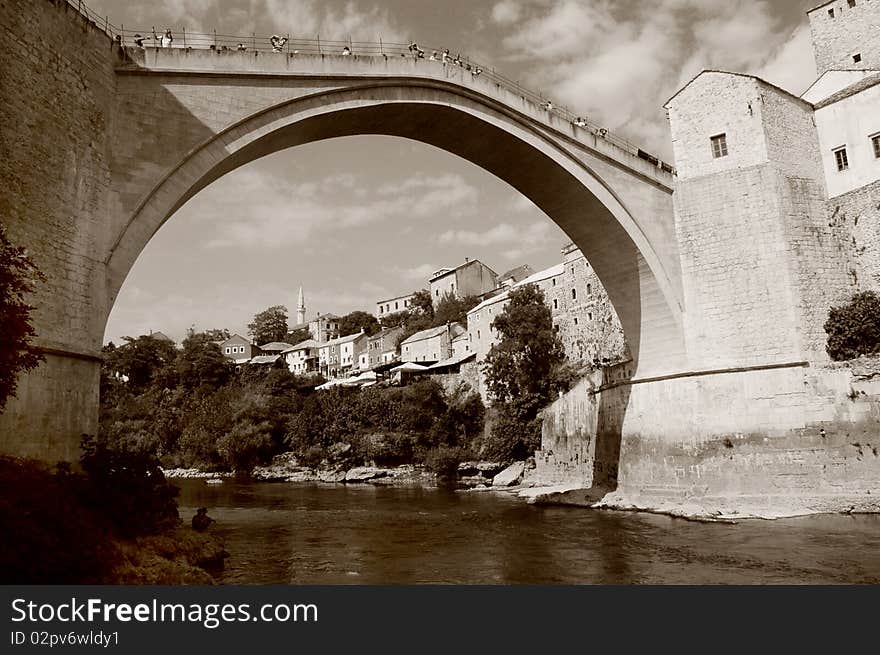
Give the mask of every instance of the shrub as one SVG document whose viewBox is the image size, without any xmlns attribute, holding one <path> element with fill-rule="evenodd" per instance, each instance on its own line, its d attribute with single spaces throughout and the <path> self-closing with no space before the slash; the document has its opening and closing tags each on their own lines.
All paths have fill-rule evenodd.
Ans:
<svg viewBox="0 0 880 655">
<path fill-rule="evenodd" d="M 525 459 L 533 454 L 540 447 L 541 439 L 541 427 L 542 421 L 540 417 L 528 418 L 520 416 L 508 405 L 495 405 L 494 410 L 494 418 L 489 434 L 483 441 L 480 456 L 493 461 L 506 462 Z"/>
<path fill-rule="evenodd" d="M 132 536 L 155 533 L 176 524 L 179 520 L 176 499 L 179 490 L 167 481 L 159 466 L 159 462 L 155 454 L 149 450 L 124 443 L 113 443 L 98 439 L 93 436 L 84 435 L 81 443 L 82 451 L 81 464 L 88 477 L 88 484 L 84 491 L 88 505 L 98 508 L 123 536 Z"/>
<path fill-rule="evenodd" d="M 456 480 L 458 476 L 458 464 L 466 459 L 466 451 L 461 448 L 453 448 L 445 446 L 441 446 L 428 452 L 425 461 L 426 468 L 437 476 L 438 480 L 447 482 L 451 482 Z"/>
<path fill-rule="evenodd" d="M 832 307 L 824 327 L 828 337 L 826 349 L 832 360 L 845 360 L 880 352 L 880 298 L 873 290 L 854 295 L 848 304 L 838 307 Z"/>
<path fill-rule="evenodd" d="M 272 449 L 271 424 L 265 421 L 258 423 L 242 422 L 238 423 L 227 433 L 217 440 L 216 448 L 226 467 L 241 471 L 250 471 L 256 465 L 270 459 Z"/>
</svg>

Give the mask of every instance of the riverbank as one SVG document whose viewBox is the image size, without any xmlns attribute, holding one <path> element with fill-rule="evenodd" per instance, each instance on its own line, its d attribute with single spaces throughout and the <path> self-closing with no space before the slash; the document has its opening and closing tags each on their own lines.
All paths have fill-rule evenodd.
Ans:
<svg viewBox="0 0 880 655">
<path fill-rule="evenodd" d="M 315 467 L 304 464 L 292 453 L 284 453 L 275 457 L 269 465 L 256 467 L 246 476 L 256 482 L 304 482 L 338 484 L 361 484 L 434 487 L 444 482 L 423 465 L 405 464 L 393 467 L 365 466 L 353 466 L 338 462 Z M 464 489 L 507 489 L 523 483 L 534 469 L 534 462 L 517 462 L 510 464 L 482 461 L 467 461 L 457 464 L 457 477 L 453 483 Z M 196 468 L 179 468 L 175 469 L 162 469 L 167 479 L 203 479 L 208 483 L 222 483 L 224 479 L 237 477 L 236 471 L 212 472 L 202 471 Z"/>
<path fill-rule="evenodd" d="M 7 538 L 0 552 L 0 580 L 8 584 L 214 584 L 216 575 L 222 570 L 227 553 L 222 540 L 210 531 L 198 533 L 178 519 L 151 535 L 124 536 L 108 515 L 106 505 L 97 505 L 87 490 L 85 477 L 66 470 L 53 471 L 40 462 L 2 457 L 0 461 L 0 523 Z M 132 511 L 130 522 L 138 521 L 141 517 Z"/>
</svg>

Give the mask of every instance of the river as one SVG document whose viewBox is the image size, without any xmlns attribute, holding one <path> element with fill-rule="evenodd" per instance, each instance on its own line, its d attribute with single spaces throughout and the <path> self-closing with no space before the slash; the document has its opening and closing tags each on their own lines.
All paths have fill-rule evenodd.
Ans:
<svg viewBox="0 0 880 655">
<path fill-rule="evenodd" d="M 178 480 L 181 516 L 188 521 L 198 506 L 206 506 L 217 522 L 211 529 L 224 539 L 230 555 L 220 582 L 227 584 L 634 584 L 795 584 L 880 583 L 880 515 L 822 515 L 772 521 L 750 520 L 735 524 L 701 523 L 652 514 L 588 510 L 581 508 L 532 506 L 505 494 L 408 487 L 227 482 L 211 486 L 200 480 Z"/>
</svg>

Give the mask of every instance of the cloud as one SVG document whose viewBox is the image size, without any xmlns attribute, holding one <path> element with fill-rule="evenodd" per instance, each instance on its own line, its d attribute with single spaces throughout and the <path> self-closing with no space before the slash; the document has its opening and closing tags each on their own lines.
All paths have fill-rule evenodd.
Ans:
<svg viewBox="0 0 880 655">
<path fill-rule="evenodd" d="M 548 221 L 534 222 L 525 228 L 519 228 L 509 223 L 501 223 L 481 232 L 464 230 L 450 230 L 441 234 L 438 239 L 441 244 L 455 243 L 468 246 L 494 246 L 518 243 L 530 244 L 530 249 L 536 249 L 546 244 L 553 230 L 552 224 Z"/>
<path fill-rule="evenodd" d="M 804 28 L 790 34 L 767 0 L 658 0 L 648 3 L 637 0 L 533 0 L 519 4 L 524 19 L 510 26 L 502 42 L 509 58 L 525 66 L 527 84 L 548 94 L 553 100 L 622 135 L 669 159 L 672 153 L 662 103 L 704 67 L 771 75 L 775 84 L 802 86 L 809 76 L 808 33 Z"/>
<path fill-rule="evenodd" d="M 294 2 L 287 0 L 254 0 L 252 10 L 257 11 L 261 9 L 278 26 L 278 30 L 303 38 L 311 38 L 317 35 L 323 40 L 345 40 L 350 37 L 355 41 L 374 41 L 380 36 L 386 41 L 394 40 L 403 41 L 403 32 L 397 25 L 387 11 L 374 6 L 366 6 L 362 3 L 349 2 L 341 9 L 331 7 L 326 3 L 315 0 L 301 0 Z"/>
<path fill-rule="evenodd" d="M 397 277 L 409 281 L 415 281 L 424 282 L 440 267 L 428 263 L 407 268 L 395 267 L 391 269 L 391 273 Z"/>
<path fill-rule="evenodd" d="M 228 181 L 202 194 L 199 200 L 185 210 L 196 220 L 211 225 L 213 236 L 206 243 L 207 248 L 243 247 L 276 249 L 301 244 L 317 233 L 331 233 L 339 229 L 354 228 L 401 218 L 422 220 L 437 215 L 448 217 L 472 215 L 479 192 L 459 175 L 430 176 L 417 174 L 396 184 L 384 185 L 372 191 L 357 175 L 349 174 L 328 177 L 319 182 L 299 183 L 245 168 L 231 173 Z"/>
<path fill-rule="evenodd" d="M 495 4 L 492 10 L 492 20 L 497 23 L 503 24 L 507 24 L 515 22 L 521 17 L 521 5 L 513 0 L 504 0 Z"/>
</svg>

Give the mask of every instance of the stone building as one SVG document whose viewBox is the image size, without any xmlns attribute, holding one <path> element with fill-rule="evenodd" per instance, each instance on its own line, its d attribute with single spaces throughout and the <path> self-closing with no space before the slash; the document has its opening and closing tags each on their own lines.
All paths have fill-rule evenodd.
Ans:
<svg viewBox="0 0 880 655">
<path fill-rule="evenodd" d="M 309 331 L 313 339 L 320 343 L 324 343 L 339 336 L 340 317 L 333 314 L 321 314 L 319 313 L 315 319 L 308 324 Z"/>
<path fill-rule="evenodd" d="M 282 356 L 287 364 L 290 371 L 295 374 L 300 375 L 311 373 L 317 371 L 318 350 L 318 342 L 313 339 L 309 339 L 298 344 L 283 352 Z"/>
<path fill-rule="evenodd" d="M 472 260 L 466 259 L 465 263 L 453 268 L 444 268 L 435 272 L 429 280 L 429 290 L 435 307 L 447 293 L 459 298 L 470 296 L 480 296 L 484 294 L 493 292 L 497 286 L 497 274 L 490 268 L 478 260 Z"/>
<path fill-rule="evenodd" d="M 430 328 L 416 333 L 401 342 L 400 347 L 402 362 L 416 362 L 421 364 L 430 363 L 435 363 L 442 360 L 449 359 L 452 355 L 452 342 L 456 337 L 465 332 L 465 328 L 457 323 L 453 323 L 448 325 Z"/>
<path fill-rule="evenodd" d="M 831 0 L 816 7 L 808 12 L 817 70 L 819 76 L 830 70 L 846 70 L 869 69 L 880 70 L 880 39 L 877 34 L 880 29 L 880 6 L 877 0 Z"/>
<path fill-rule="evenodd" d="M 409 311 L 412 304 L 414 293 L 409 293 L 399 296 L 384 300 L 377 301 L 376 306 L 375 317 L 379 319 L 392 314 L 404 311 Z"/>
<path fill-rule="evenodd" d="M 260 349 L 249 340 L 238 334 L 233 334 L 227 339 L 219 344 L 221 353 L 227 358 L 237 363 L 242 363 L 248 361 L 253 357 L 261 354 Z"/>
<path fill-rule="evenodd" d="M 827 359 L 823 325 L 831 306 L 845 302 L 854 291 L 879 288 L 880 178 L 880 3 L 866 0 L 828 2 L 809 12 L 819 78 L 800 98 L 752 75 L 704 70 L 666 103 L 678 174 L 674 196 L 676 228 L 679 238 L 685 300 L 684 326 L 693 359 L 709 365 L 757 365 Z"/>
<path fill-rule="evenodd" d="M 563 262 L 522 279 L 509 288 L 515 288 L 532 283 L 542 291 L 551 313 L 554 325 L 564 345 L 569 362 L 576 367 L 595 366 L 623 361 L 628 358 L 621 325 L 598 278 L 580 251 L 571 242 L 561 249 Z M 502 312 L 508 301 L 508 290 L 485 300 L 468 312 L 468 342 L 478 361 L 483 361 L 498 337 L 491 325 L 495 318 Z"/>
<path fill-rule="evenodd" d="M 394 328 L 386 328 L 374 335 L 368 338 L 366 353 L 367 355 L 366 368 L 370 368 L 395 361 L 398 357 L 398 340 L 404 329 L 403 327 L 396 327 Z"/>
</svg>

